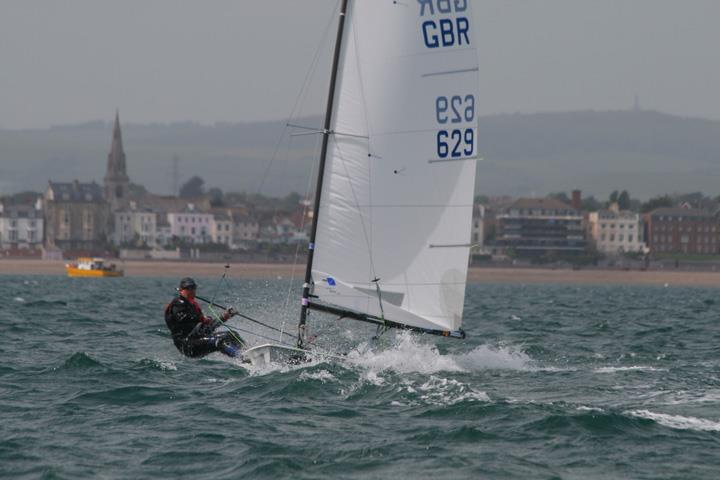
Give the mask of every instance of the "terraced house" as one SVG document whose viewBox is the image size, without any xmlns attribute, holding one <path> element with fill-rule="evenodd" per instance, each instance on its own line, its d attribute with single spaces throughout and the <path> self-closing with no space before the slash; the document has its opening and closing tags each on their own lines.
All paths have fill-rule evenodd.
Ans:
<svg viewBox="0 0 720 480">
<path fill-rule="evenodd" d="M 651 253 L 659 254 L 668 253 L 699 254 L 720 254 L 720 229 L 718 223 L 718 215 L 703 210 L 684 208 L 659 208 L 645 215 L 647 242 Z"/>
<path fill-rule="evenodd" d="M 30 204 L 27 203 L 17 204 L 5 201 L 0 203 L 0 249 L 5 250 L 26 250 L 35 249 L 39 250 L 42 245 L 44 232 L 43 204 L 41 198 L 37 198 L 35 202 Z"/>
</svg>

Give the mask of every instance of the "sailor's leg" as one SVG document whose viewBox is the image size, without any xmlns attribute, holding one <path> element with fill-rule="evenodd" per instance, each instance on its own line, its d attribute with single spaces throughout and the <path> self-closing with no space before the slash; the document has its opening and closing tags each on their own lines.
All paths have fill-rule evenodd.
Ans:
<svg viewBox="0 0 720 480">
<path fill-rule="evenodd" d="M 233 357 L 237 357 L 241 355 L 241 350 L 245 347 L 245 343 L 240 340 L 236 339 L 235 336 L 228 332 L 215 336 L 217 340 L 216 341 L 217 349 L 227 356 Z"/>
<path fill-rule="evenodd" d="M 186 356 L 196 358 L 203 357 L 218 350 L 216 339 L 213 337 L 197 337 L 193 338 L 190 338 L 184 342 L 182 351 Z"/>
</svg>

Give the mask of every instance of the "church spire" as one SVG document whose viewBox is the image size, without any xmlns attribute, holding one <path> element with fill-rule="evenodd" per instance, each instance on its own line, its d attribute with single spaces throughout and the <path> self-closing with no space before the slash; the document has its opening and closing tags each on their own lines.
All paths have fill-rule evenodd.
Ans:
<svg viewBox="0 0 720 480">
<path fill-rule="evenodd" d="M 115 119 L 111 149 L 108 157 L 107 172 L 106 179 L 109 177 L 123 177 L 127 178 L 126 169 L 126 159 L 122 142 L 122 135 L 119 117 L 119 111 L 116 110 L 116 115 Z"/>
<path fill-rule="evenodd" d="M 126 171 L 126 158 L 123 147 L 121 130 L 118 109 L 116 113 L 111 148 L 108 155 L 106 175 L 104 179 L 106 199 L 113 210 L 121 208 L 127 203 L 127 199 L 129 187 L 129 178 Z"/>
</svg>

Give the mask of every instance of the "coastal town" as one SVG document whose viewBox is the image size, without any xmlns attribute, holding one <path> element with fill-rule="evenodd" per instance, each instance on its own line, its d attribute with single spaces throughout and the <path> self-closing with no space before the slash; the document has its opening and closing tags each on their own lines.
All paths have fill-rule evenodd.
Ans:
<svg viewBox="0 0 720 480">
<path fill-rule="evenodd" d="M 178 195 L 154 195 L 129 178 L 119 115 L 116 114 L 104 179 L 87 183 L 65 178 L 49 179 L 45 192 L 24 192 L 0 198 L 0 258 L 38 258 L 58 260 L 97 255 L 125 260 L 190 260 L 211 261 L 232 260 L 270 263 L 292 261 L 308 242 L 312 216 L 309 200 L 295 193 L 279 199 L 202 189 L 202 178 L 193 177 L 183 185 Z M 630 264 L 646 268 L 651 261 L 712 260 L 720 253 L 720 220 L 717 201 L 699 194 L 660 196 L 643 203 L 630 197 L 627 191 L 614 192 L 607 201 L 598 201 L 593 197 L 583 198 L 581 190 L 573 190 L 568 194 L 561 192 L 542 198 L 476 197 L 471 230 L 471 264 L 483 263 L 601 265 Z"/>
</svg>

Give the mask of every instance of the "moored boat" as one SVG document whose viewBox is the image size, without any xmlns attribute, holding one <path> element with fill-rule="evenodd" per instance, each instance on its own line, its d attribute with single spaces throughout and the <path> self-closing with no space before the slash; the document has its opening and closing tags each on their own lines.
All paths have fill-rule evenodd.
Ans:
<svg viewBox="0 0 720 480">
<path fill-rule="evenodd" d="M 66 269 L 68 276 L 73 277 L 120 277 L 124 275 L 123 270 L 118 270 L 115 264 L 106 264 L 104 258 L 92 257 L 81 257 L 74 263 L 70 263 L 66 264 Z"/>
</svg>

